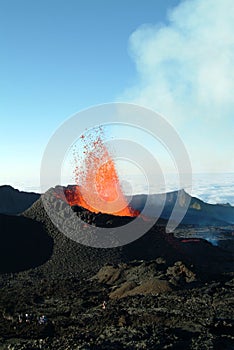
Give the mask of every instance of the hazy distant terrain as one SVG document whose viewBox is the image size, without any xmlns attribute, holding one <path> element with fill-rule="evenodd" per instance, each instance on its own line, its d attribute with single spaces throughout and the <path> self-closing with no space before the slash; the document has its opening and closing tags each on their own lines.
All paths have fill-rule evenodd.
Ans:
<svg viewBox="0 0 234 350">
<path fill-rule="evenodd" d="M 21 213 L 32 205 L 40 196 L 39 194 L 31 192 L 28 192 L 20 191 L 12 187 L 7 185 L 2 185 L 4 186 L 0 186 L 0 213 L 5 214 L 13 214 L 13 215 Z"/>
<path fill-rule="evenodd" d="M 157 194 L 148 196 L 143 194 L 136 195 L 132 197 L 131 204 L 134 209 L 142 211 L 147 200 L 148 202 L 148 208 L 145 213 L 147 216 L 153 217 L 165 199 L 165 203 L 161 214 L 161 218 L 165 219 L 169 219 L 178 197 L 182 203 L 189 203 L 189 207 L 187 212 L 182 221 L 182 224 L 205 225 L 223 225 L 234 224 L 234 207 L 228 204 L 210 204 L 206 203 L 198 198 L 192 197 L 184 191 L 183 190 L 166 193 L 166 197 L 164 194 Z M 183 210 L 183 204 L 179 204 L 178 209 L 177 208 L 178 213 Z"/>
</svg>

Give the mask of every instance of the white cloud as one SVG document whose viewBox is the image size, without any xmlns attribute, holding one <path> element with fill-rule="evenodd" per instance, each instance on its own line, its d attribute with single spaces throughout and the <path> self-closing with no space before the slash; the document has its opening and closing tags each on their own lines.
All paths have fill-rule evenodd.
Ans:
<svg viewBox="0 0 234 350">
<path fill-rule="evenodd" d="M 233 115 L 234 109 L 234 20 L 234 0 L 188 0 L 182 2 L 168 14 L 169 21 L 167 25 L 143 25 L 132 34 L 129 41 L 130 53 L 135 63 L 139 78 L 137 84 L 124 92 L 122 99 L 140 104 L 156 110 L 166 116 L 183 136 L 185 142 L 190 140 L 194 142 L 198 138 L 201 128 L 205 135 L 211 134 L 211 149 L 221 145 L 226 153 L 222 155 L 228 171 L 234 170 L 234 162 L 230 163 L 230 144 L 233 145 L 234 131 Z M 196 153 L 194 163 L 199 163 L 197 150 L 201 151 L 202 147 L 206 146 L 205 140 L 201 140 L 197 146 L 187 145 L 191 154 Z M 196 124 L 189 130 L 188 122 Z M 217 130 L 210 134 L 210 126 Z M 200 163 L 206 163 L 205 155 Z M 210 164 L 208 168 L 212 171 L 214 165 Z"/>
</svg>

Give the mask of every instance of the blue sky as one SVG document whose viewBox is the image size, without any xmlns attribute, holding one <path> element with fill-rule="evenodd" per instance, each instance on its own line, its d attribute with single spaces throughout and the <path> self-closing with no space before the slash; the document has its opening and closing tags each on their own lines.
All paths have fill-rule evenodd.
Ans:
<svg viewBox="0 0 234 350">
<path fill-rule="evenodd" d="M 213 1 L 220 4 L 211 7 L 212 1 L 142 0 L 91 0 L 42 0 L 38 1 L 24 0 L 0 0 L 0 94 L 1 98 L 0 109 L 1 130 L 0 145 L 1 176 L 0 183 L 9 183 L 13 185 L 27 183 L 38 184 L 41 158 L 49 138 L 55 130 L 66 118 L 80 110 L 96 104 L 117 101 L 135 102 L 154 109 L 164 114 L 176 129 L 188 148 L 195 171 L 234 171 L 234 165 L 232 156 L 234 123 L 232 118 L 234 103 L 232 94 L 224 94 L 223 91 L 232 91 L 234 75 L 228 61 L 233 61 L 233 44 L 229 35 L 233 34 L 232 19 L 233 9 L 232 0 Z M 214 50 L 204 54 L 197 55 L 198 47 L 203 51 L 211 37 L 214 42 Z M 210 69 L 212 62 L 206 59 L 213 54 L 217 65 Z M 181 81 L 174 77 L 175 71 L 181 71 Z M 219 42 L 225 42 L 224 46 L 215 45 L 215 35 Z M 199 73 L 199 79 L 186 79 Z M 226 23 L 224 32 L 221 37 L 220 28 Z M 210 88 L 217 83 L 219 89 Z M 222 60 L 217 58 L 222 50 Z M 186 57 L 179 61 L 179 55 Z M 213 21 L 217 17 L 217 27 Z M 182 85 L 187 87 L 184 92 Z M 215 76 L 217 69 L 220 73 Z M 200 68 L 200 61 L 204 63 Z"/>
</svg>

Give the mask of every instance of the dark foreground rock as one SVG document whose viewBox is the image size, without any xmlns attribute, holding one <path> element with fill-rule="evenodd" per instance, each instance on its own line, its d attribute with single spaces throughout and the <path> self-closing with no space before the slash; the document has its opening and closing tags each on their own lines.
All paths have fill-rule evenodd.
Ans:
<svg viewBox="0 0 234 350">
<path fill-rule="evenodd" d="M 166 261 L 161 258 L 159 258 L 154 261 L 135 261 L 129 264 L 107 265 L 100 269 L 100 271 L 94 276 L 99 282 L 110 286 L 109 299 L 120 299 L 128 296 L 143 295 L 156 295 L 170 291 L 176 286 L 185 286 L 185 285 L 196 281 L 196 275 L 185 266 L 182 262 L 178 261 L 172 266 L 167 268 Z"/>
<path fill-rule="evenodd" d="M 181 261 L 167 268 L 167 263 L 162 257 L 148 263 L 137 261 L 124 265 L 114 266 L 106 265 L 92 278 L 66 276 L 62 279 L 51 278 L 51 276 L 36 276 L 32 273 L 19 274 L 5 280 L 0 291 L 0 349 L 6 349 L 138 349 L 229 349 L 233 349 L 234 340 L 233 303 L 233 292 L 234 280 L 229 276 L 226 280 L 203 283 L 197 280 L 190 270 Z M 137 292 L 119 297 L 113 297 L 113 293 L 119 289 L 125 283 L 132 284 L 133 289 L 139 287 Z M 140 287 L 151 280 L 163 282 L 165 288 L 149 290 Z M 19 322 L 19 315 L 30 314 L 30 322 Z M 45 314 L 47 318 L 46 323 L 40 325 L 37 318 Z M 178 277 L 176 286 L 171 279 L 172 275 Z"/>
</svg>

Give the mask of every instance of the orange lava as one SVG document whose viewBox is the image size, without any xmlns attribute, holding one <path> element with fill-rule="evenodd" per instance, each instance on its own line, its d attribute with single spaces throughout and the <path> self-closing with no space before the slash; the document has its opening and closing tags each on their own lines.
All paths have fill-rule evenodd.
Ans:
<svg viewBox="0 0 234 350">
<path fill-rule="evenodd" d="M 79 156 L 78 152 L 74 151 L 74 158 L 76 163 L 74 173 L 76 184 L 77 185 L 71 186 L 64 190 L 66 199 L 69 205 L 78 205 L 96 213 L 101 212 L 121 216 L 138 216 L 139 212 L 131 209 L 122 191 L 115 165 L 113 160 L 107 148 L 104 144 L 100 135 L 99 135 L 94 139 L 88 135 L 89 136 L 81 135 L 80 140 L 83 144 L 83 159 Z"/>
</svg>

